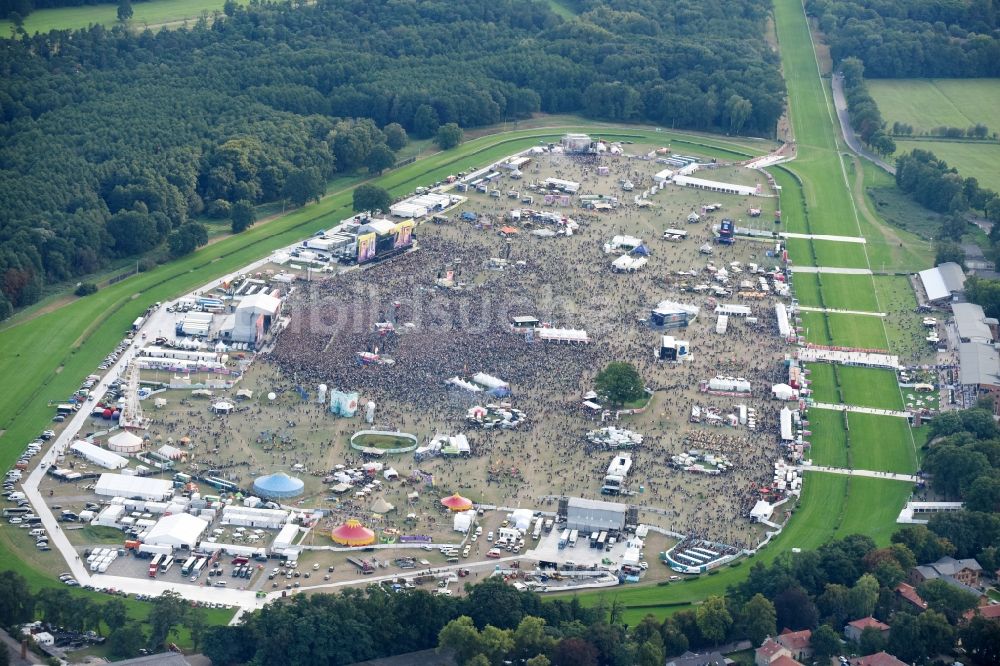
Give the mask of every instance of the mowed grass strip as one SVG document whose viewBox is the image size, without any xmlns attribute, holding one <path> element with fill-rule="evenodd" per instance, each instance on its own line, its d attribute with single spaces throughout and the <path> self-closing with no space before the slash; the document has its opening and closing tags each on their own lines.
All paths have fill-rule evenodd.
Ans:
<svg viewBox="0 0 1000 666">
<path fill-rule="evenodd" d="M 847 501 L 843 511 L 843 520 L 835 534 L 835 538 L 843 538 L 852 534 L 863 534 L 872 537 L 880 548 L 889 545 L 891 535 L 899 528 L 895 522 L 900 510 L 913 492 L 913 484 L 908 482 L 877 478 L 855 476 L 850 478 Z M 814 476 L 833 476 L 815 473 L 808 476 L 804 483 L 808 484 Z"/>
<path fill-rule="evenodd" d="M 808 455 L 814 465 L 841 468 L 846 468 L 848 464 L 846 432 L 844 426 L 844 414 L 839 411 L 812 408 L 808 411 L 809 431 L 813 434 L 807 438 L 811 445 Z M 807 485 L 816 475 L 807 475 L 805 482 Z"/>
<path fill-rule="evenodd" d="M 885 416 L 851 412 L 847 415 L 850 434 L 850 457 L 853 469 L 912 474 L 916 469 L 916 458 L 907 420 L 899 417 Z"/>
<path fill-rule="evenodd" d="M 891 369 L 868 368 L 853 366 L 840 366 L 838 370 L 843 398 L 845 404 L 857 406 L 902 411 L 904 406 L 898 385 L 896 373 Z"/>
<path fill-rule="evenodd" d="M 821 299 L 820 282 L 819 284 L 820 275 L 816 273 L 798 273 L 793 275 L 794 294 L 800 305 L 812 307 L 822 307 L 823 303 Z"/>
<path fill-rule="evenodd" d="M 799 315 L 806 330 L 806 339 L 810 343 L 868 349 L 886 350 L 887 346 L 886 338 L 880 318 L 866 315 L 841 314 L 837 313 L 801 312 Z M 829 333 L 826 331 L 829 324 Z"/>
<path fill-rule="evenodd" d="M 813 254 L 813 240 L 802 238 L 788 238 L 784 240 L 785 249 L 787 250 L 789 258 L 795 265 L 815 265 Z"/>
<path fill-rule="evenodd" d="M 818 266 L 853 268 L 865 268 L 869 267 L 864 245 L 859 243 L 813 239 L 812 244 Z"/>
<path fill-rule="evenodd" d="M 835 369 L 833 365 L 828 363 L 812 363 L 806 364 L 806 368 L 809 372 L 808 378 L 809 382 L 809 387 L 813 392 L 812 397 L 817 402 L 829 403 L 836 404 L 840 402 L 836 384 Z"/>
<path fill-rule="evenodd" d="M 824 273 L 826 274 L 816 274 L 826 307 L 833 309 L 851 310 L 865 312 L 878 312 L 880 304 L 876 297 L 871 275 L 856 275 Z"/>
</svg>

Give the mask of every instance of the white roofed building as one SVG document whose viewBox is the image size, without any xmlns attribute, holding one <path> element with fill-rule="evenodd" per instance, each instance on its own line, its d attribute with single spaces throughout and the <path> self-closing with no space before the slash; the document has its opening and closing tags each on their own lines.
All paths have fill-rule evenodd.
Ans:
<svg viewBox="0 0 1000 666">
<path fill-rule="evenodd" d="M 965 275 L 960 265 L 954 262 L 946 262 L 934 268 L 921 271 L 918 274 L 928 300 L 932 303 L 952 300 L 955 295 L 962 293 L 964 289 Z"/>
<path fill-rule="evenodd" d="M 173 493 L 173 483 L 169 480 L 125 475 L 113 473 L 105 473 L 100 476 L 95 486 L 95 494 L 103 496 L 145 499 L 143 500 L 163 501 L 169 499 Z"/>
<path fill-rule="evenodd" d="M 181 548 L 194 549 L 203 533 L 208 526 L 207 522 L 199 518 L 186 513 L 180 513 L 163 517 L 147 532 L 144 538 L 144 543 L 150 545 L 167 545 L 176 549 Z"/>
<path fill-rule="evenodd" d="M 237 506 L 228 506 L 223 509 L 222 521 L 231 525 L 277 529 L 282 527 L 287 521 L 290 512 L 277 509 L 261 509 Z"/>
<path fill-rule="evenodd" d="M 108 469 L 122 469 L 128 465 L 127 459 L 111 451 L 106 450 L 88 442 L 81 440 L 77 440 L 71 444 L 70 449 L 87 460 L 92 463 Z"/>
</svg>

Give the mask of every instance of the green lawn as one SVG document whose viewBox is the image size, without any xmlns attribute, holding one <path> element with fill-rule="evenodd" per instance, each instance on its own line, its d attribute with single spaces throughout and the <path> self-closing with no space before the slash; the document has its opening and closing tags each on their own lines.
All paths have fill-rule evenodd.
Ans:
<svg viewBox="0 0 1000 666">
<path fill-rule="evenodd" d="M 937 157 L 946 161 L 950 167 L 956 168 L 962 177 L 976 177 L 980 185 L 1000 192 L 1000 144 L 995 143 L 901 140 L 896 138 L 897 154 L 919 149 L 933 152 Z"/>
<path fill-rule="evenodd" d="M 884 329 L 880 318 L 866 315 L 835 314 L 825 314 L 817 312 L 803 312 L 799 314 L 803 325 L 807 330 L 807 341 L 818 344 L 885 350 L 887 345 Z M 829 324 L 829 334 L 825 327 Z"/>
<path fill-rule="evenodd" d="M 815 265 L 814 254 L 813 241 L 809 239 L 797 238 L 786 238 L 784 243 L 790 259 L 794 265 Z"/>
<path fill-rule="evenodd" d="M 794 278 L 795 291 L 800 304 L 820 307 L 818 289 L 822 289 L 823 300 L 827 308 L 873 312 L 881 311 L 872 285 L 872 277 L 867 275 L 823 274 L 798 273 Z"/>
<path fill-rule="evenodd" d="M 911 442 L 908 423 L 903 418 L 857 413 L 848 413 L 848 421 L 850 432 L 850 447 L 851 467 L 856 469 L 905 473 L 913 473 L 916 469 L 916 459 L 913 443 Z"/>
<path fill-rule="evenodd" d="M 24 28 L 29 35 L 38 32 L 46 33 L 51 30 L 58 30 L 82 28 L 92 24 L 113 25 L 117 23 L 117 3 L 53 8 L 33 11 L 24 21 Z M 133 2 L 134 15 L 129 24 L 132 28 L 139 30 L 158 25 L 186 20 L 195 21 L 204 13 L 210 15 L 216 11 L 222 12 L 224 0 L 155 0 L 148 2 Z M 9 35 L 13 26 L 10 21 L 0 21 L 0 34 Z M 248 0 L 235 0 L 240 4 L 247 4 Z"/>
<path fill-rule="evenodd" d="M 811 363 L 806 366 L 810 373 L 808 378 L 810 383 L 809 387 L 813 392 L 813 399 L 818 402 L 837 404 L 840 400 L 835 373 L 836 369 L 833 364 L 825 363 Z"/>
<path fill-rule="evenodd" d="M 997 111 L 1000 107 L 1000 79 L 867 79 L 866 84 L 889 127 L 896 121 L 912 125 L 917 130 L 928 130 L 940 126 L 967 128 L 978 123 L 986 124 L 991 131 L 997 131 Z"/>
<path fill-rule="evenodd" d="M 795 297 L 801 305 L 813 307 L 823 307 L 819 281 L 820 275 L 816 273 L 798 273 L 793 275 L 793 284 Z"/>
<path fill-rule="evenodd" d="M 786 166 L 780 165 L 770 170 L 775 179 L 776 183 L 782 188 L 779 205 L 782 212 L 782 230 L 794 233 L 809 233 L 808 222 L 805 211 L 805 204 L 800 181 Z M 810 260 L 792 258 L 803 263 L 811 263 Z"/>
<path fill-rule="evenodd" d="M 902 411 L 903 404 L 895 372 L 887 369 L 868 368 L 849 366 L 840 366 L 838 370 L 844 403 L 850 405 Z"/>
<path fill-rule="evenodd" d="M 841 468 L 846 468 L 848 464 L 846 444 L 846 433 L 844 429 L 844 414 L 839 411 L 820 409 L 810 409 L 808 413 L 809 429 L 812 435 L 808 438 L 811 446 L 808 456 L 812 461 L 814 465 Z M 810 483 L 814 476 L 808 476 L 805 481 L 806 485 Z"/>
<path fill-rule="evenodd" d="M 865 268 L 869 267 L 864 245 L 857 243 L 823 240 L 812 240 L 812 243 L 818 266 L 856 268 Z"/>
<path fill-rule="evenodd" d="M 862 244 L 836 241 L 804 239 L 800 238 L 789 238 L 784 241 L 791 260 L 797 265 L 814 265 L 831 267 L 868 268 L 868 263 L 864 247 Z"/>
<path fill-rule="evenodd" d="M 849 498 L 844 509 L 843 519 L 836 536 L 842 538 L 851 534 L 864 534 L 873 538 L 880 548 L 889 545 L 891 535 L 897 528 L 895 521 L 901 509 L 913 491 L 913 484 L 906 482 L 875 478 L 851 477 Z"/>
</svg>

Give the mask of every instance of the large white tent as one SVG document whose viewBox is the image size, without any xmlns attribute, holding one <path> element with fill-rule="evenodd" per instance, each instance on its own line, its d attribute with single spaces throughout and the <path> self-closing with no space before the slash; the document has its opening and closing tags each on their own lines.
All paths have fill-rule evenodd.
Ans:
<svg viewBox="0 0 1000 666">
<path fill-rule="evenodd" d="M 122 431 L 108 439 L 108 448 L 112 451 L 132 454 L 140 451 L 142 447 L 143 442 L 142 438 L 128 431 Z"/>
<path fill-rule="evenodd" d="M 107 469 L 120 469 L 126 467 L 128 463 L 127 459 L 117 454 L 99 447 L 83 440 L 77 440 L 71 445 L 70 449 L 82 456 L 88 461 Z"/>
<path fill-rule="evenodd" d="M 96 495 L 130 498 L 138 498 L 148 500 L 160 501 L 170 498 L 173 492 L 173 483 L 169 480 L 148 478 L 111 473 L 103 473 L 97 481 L 94 491 Z"/>
<path fill-rule="evenodd" d="M 572 329 L 542 328 L 538 330 L 538 336 L 541 340 L 546 341 L 572 342 L 589 343 L 589 337 L 586 330 Z"/>
<path fill-rule="evenodd" d="M 295 544 L 296 539 L 300 531 L 298 526 L 294 523 L 287 523 L 280 530 L 273 543 L 272 548 L 276 550 L 283 550 Z"/>
<path fill-rule="evenodd" d="M 145 536 L 144 543 L 151 545 L 167 545 L 175 548 L 186 547 L 193 550 L 201 535 L 208 525 L 204 520 L 186 513 L 180 513 L 161 518 L 149 531 Z"/>
<path fill-rule="evenodd" d="M 273 509 L 260 509 L 236 506 L 228 506 L 223 509 L 223 523 L 239 526 L 255 527 L 277 529 L 283 526 L 287 520 L 289 513 L 283 510 Z"/>
</svg>

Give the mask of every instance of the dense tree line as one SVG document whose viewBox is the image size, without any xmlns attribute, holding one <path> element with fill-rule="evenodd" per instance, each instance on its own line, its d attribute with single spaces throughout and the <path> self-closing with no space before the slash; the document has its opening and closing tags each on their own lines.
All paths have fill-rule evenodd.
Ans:
<svg viewBox="0 0 1000 666">
<path fill-rule="evenodd" d="M 227 217 L 237 202 L 259 203 L 285 198 L 298 204 L 322 194 L 322 184 L 336 172 L 365 168 L 377 174 L 390 166 L 407 133 L 453 145 L 463 128 L 524 117 L 536 111 L 577 112 L 605 120 L 644 120 L 677 127 L 773 135 L 785 94 L 775 55 L 760 39 L 769 7 L 767 0 L 573 1 L 580 15 L 565 21 L 539 0 L 473 0 L 458 4 L 437 0 L 323 0 L 311 6 L 253 3 L 244 9 L 227 2 L 225 15 L 176 30 L 132 32 L 122 27 L 52 32 L 0 41 L 0 222 L 0 318 L 38 299 L 45 285 L 95 271 L 113 258 L 149 251 L 197 216 Z M 177 235 L 171 249 L 183 250 L 197 234 Z"/>
<path fill-rule="evenodd" d="M 1000 76 L 1000 41 L 998 35 L 1000 8 L 995 0 L 806 0 L 807 11 L 818 20 L 819 28 L 827 35 L 834 63 L 855 56 L 864 62 L 869 76 L 874 78 L 941 77 L 959 78 Z"/>
<path fill-rule="evenodd" d="M 206 616 L 203 608 L 190 605 L 175 593 L 167 592 L 153 600 L 145 624 L 129 618 L 128 608 L 122 599 L 115 597 L 103 602 L 97 601 L 91 596 L 71 592 L 67 587 L 46 587 L 32 593 L 22 575 L 13 571 L 1 571 L 0 576 L 0 625 L 15 635 L 20 632 L 20 626 L 38 619 L 52 626 L 79 632 L 94 631 L 103 636 L 106 629 L 110 655 L 116 659 L 136 657 L 144 647 L 154 652 L 162 651 L 168 642 L 176 640 L 178 628 L 187 628 L 194 648 L 199 648 L 206 628 Z"/>
<path fill-rule="evenodd" d="M 911 198 L 922 205 L 945 216 L 937 237 L 944 240 L 959 241 L 969 228 L 966 216 L 969 212 L 980 214 L 988 220 L 1000 223 L 1000 195 L 988 188 L 981 187 L 975 177 L 963 178 L 955 169 L 929 151 L 915 149 L 909 153 L 904 153 L 897 158 L 895 180 L 898 187 Z M 995 252 L 997 242 L 1000 238 L 1000 224 L 995 224 L 990 236 Z"/>
<path fill-rule="evenodd" d="M 613 600 L 584 609 L 576 599 L 543 601 L 535 594 L 520 592 L 496 577 L 468 587 L 465 598 L 441 597 L 419 590 L 390 593 L 376 585 L 335 595 L 298 596 L 287 602 L 271 603 L 236 626 L 209 628 L 203 639 L 203 650 L 217 666 L 272 663 L 336 665 L 436 647 L 450 650 L 460 666 L 512 663 L 565 666 L 661 666 L 665 659 L 689 651 L 705 651 L 727 642 L 748 639 L 755 645 L 785 629 L 813 631 L 814 664 L 827 664 L 829 657 L 841 654 L 871 654 L 885 649 L 909 663 L 926 663 L 936 656 L 951 653 L 960 638 L 974 664 L 992 664 L 1000 653 L 1000 634 L 993 624 L 963 617 L 976 606 L 976 597 L 937 580 L 917 586 L 929 607 L 921 613 L 896 596 L 895 589 L 916 564 L 932 562 L 945 555 L 981 557 L 984 569 L 996 567 L 996 532 L 992 547 L 978 548 L 974 542 L 991 539 L 936 520 L 929 526 L 907 526 L 893 534 L 891 545 L 879 549 L 868 536 L 853 535 L 805 553 L 785 553 L 769 565 L 754 563 L 744 581 L 694 607 L 679 610 L 662 622 L 649 615 L 633 627 L 621 623 L 622 605 Z M 858 643 L 844 645 L 839 637 L 845 623 L 871 614 L 893 627 L 887 642 L 878 632 L 867 631 Z M 964 522 L 973 511 L 956 514 Z"/>
<path fill-rule="evenodd" d="M 876 103 L 869 93 L 864 80 L 864 65 L 858 58 L 846 58 L 841 64 L 840 73 L 843 78 L 843 88 L 848 107 L 851 125 L 861 140 L 879 155 L 886 156 L 893 154 L 897 145 L 885 131 L 886 124 Z"/>
</svg>

